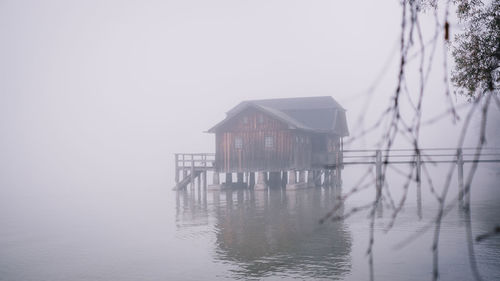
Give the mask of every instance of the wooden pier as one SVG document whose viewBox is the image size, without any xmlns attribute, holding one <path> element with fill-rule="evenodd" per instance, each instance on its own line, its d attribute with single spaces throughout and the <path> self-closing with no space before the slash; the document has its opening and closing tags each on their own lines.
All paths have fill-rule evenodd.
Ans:
<svg viewBox="0 0 500 281">
<path fill-rule="evenodd" d="M 175 185 L 174 189 L 182 189 L 186 188 L 191 183 L 191 188 L 195 188 L 194 187 L 195 180 L 198 180 L 198 186 L 204 185 L 203 186 L 205 189 L 207 186 L 207 171 L 215 171 L 215 153 L 175 153 Z"/>
<path fill-rule="evenodd" d="M 476 148 L 468 147 L 470 148 L 430 148 L 417 150 L 413 149 L 370 150 L 343 150 L 342 166 L 361 165 L 375 165 L 376 189 L 380 191 L 384 182 L 384 171 L 383 166 L 392 165 L 410 165 L 415 167 L 415 177 L 417 185 L 417 201 L 420 202 L 422 177 L 421 169 L 423 164 L 434 164 L 453 163 L 457 165 L 457 177 L 459 197 L 459 204 L 463 207 L 463 200 L 470 201 L 469 192 L 464 197 L 464 164 L 477 163 L 500 163 L 500 148 L 484 148 L 478 153 Z"/>
<path fill-rule="evenodd" d="M 206 189 L 208 185 L 208 178 L 207 173 L 211 173 L 212 182 L 211 186 L 215 188 L 236 187 L 249 187 L 257 189 L 265 189 L 271 186 L 276 187 L 287 187 L 291 189 L 328 185 L 336 185 L 340 186 L 340 172 L 341 166 L 334 163 L 339 163 L 340 157 L 333 155 L 328 155 L 324 157 L 332 160 L 329 162 L 321 162 L 325 164 L 310 170 L 276 171 L 245 171 L 232 173 L 232 172 L 220 172 L 215 165 L 215 153 L 174 153 L 175 175 L 175 183 L 174 190 L 186 189 L 189 185 L 192 190 L 197 185 Z M 220 173 L 224 174 L 224 182 L 220 180 Z M 233 182 L 233 173 L 236 176 Z"/>
<path fill-rule="evenodd" d="M 175 189 L 183 189 L 190 185 L 193 189 L 197 180 L 199 187 L 207 188 L 207 173 L 212 172 L 212 185 L 217 188 L 230 185 L 244 187 L 254 187 L 258 189 L 264 189 L 272 185 L 291 188 L 301 188 L 317 186 L 340 186 L 342 182 L 341 177 L 341 169 L 356 165 L 374 165 L 376 177 L 375 186 L 381 188 L 384 181 L 384 165 L 410 165 L 416 168 L 415 173 L 417 185 L 417 192 L 420 192 L 421 180 L 421 168 L 423 164 L 455 163 L 457 167 L 459 198 L 463 199 L 464 185 L 464 165 L 472 163 L 500 163 L 500 148 L 483 148 L 480 153 L 476 153 L 476 148 L 431 148 L 417 150 L 413 149 L 370 150 L 344 150 L 331 155 L 325 155 L 324 165 L 310 170 L 280 171 L 264 171 L 252 172 L 248 171 L 236 172 L 236 181 L 233 183 L 233 173 L 225 172 L 225 181 L 222 185 L 219 177 L 220 173 L 216 168 L 215 153 L 175 153 Z"/>
<path fill-rule="evenodd" d="M 213 186 L 221 188 L 232 187 L 260 189 L 275 188 L 298 189 L 316 186 L 341 187 L 342 183 L 342 169 L 355 165 L 375 165 L 375 184 L 378 193 L 383 187 L 386 168 L 395 165 L 412 165 L 418 188 L 420 190 L 422 165 L 429 163 L 456 163 L 458 172 L 459 197 L 464 198 L 464 163 L 500 163 L 500 148 L 483 148 L 479 151 L 475 148 L 414 149 L 368 150 L 344 150 L 343 138 L 349 136 L 345 109 L 331 96 L 321 96 L 243 101 L 228 111 L 225 118 L 206 131 L 215 135 L 215 153 L 175 153 L 175 189 L 185 189 L 189 185 L 193 188 L 198 181 L 198 188 L 207 188 L 208 175 L 210 171 Z M 220 174 L 225 175 L 225 181 L 221 183 Z"/>
</svg>

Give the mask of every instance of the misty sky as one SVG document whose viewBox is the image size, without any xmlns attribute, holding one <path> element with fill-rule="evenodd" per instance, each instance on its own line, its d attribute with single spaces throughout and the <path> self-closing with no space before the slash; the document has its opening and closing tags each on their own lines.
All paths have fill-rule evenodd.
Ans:
<svg viewBox="0 0 500 281">
<path fill-rule="evenodd" d="M 173 152 L 213 152 L 214 137 L 203 132 L 222 119 L 226 111 L 244 99 L 331 95 L 348 110 L 348 120 L 351 132 L 357 132 L 355 121 L 361 113 L 372 121 L 387 105 L 396 85 L 401 14 L 399 1 L 110 1 L 13 1 L 1 0 L 0 5 L 0 39 L 0 183 L 5 192 L 33 185 L 47 187 L 63 184 L 90 186 L 102 183 L 114 183 L 119 178 L 158 186 L 172 183 Z M 426 102 L 430 117 L 446 109 L 446 100 L 442 94 L 441 51 L 438 45 L 436 73 L 429 81 L 432 97 Z M 430 128 L 422 141 L 425 146 L 455 146 L 455 135 L 450 128 L 446 138 L 437 135 L 441 129 Z M 366 111 L 362 106 L 368 95 L 362 95 L 376 81 L 378 86 Z M 434 23 L 424 16 L 422 23 L 424 30 L 431 31 Z M 363 140 L 364 145 L 370 146 L 374 140 Z M 386 62 L 390 65 L 381 77 Z M 459 97 L 454 99 L 458 104 L 464 100 Z"/>
</svg>

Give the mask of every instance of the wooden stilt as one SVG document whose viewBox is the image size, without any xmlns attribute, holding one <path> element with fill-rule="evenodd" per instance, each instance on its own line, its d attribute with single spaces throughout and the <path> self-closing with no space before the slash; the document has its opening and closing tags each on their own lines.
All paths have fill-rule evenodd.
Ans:
<svg viewBox="0 0 500 281">
<path fill-rule="evenodd" d="M 242 172 L 238 172 L 240 173 L 237 173 L 237 183 L 239 184 L 243 184 L 244 180 L 244 174 Z"/>
<path fill-rule="evenodd" d="M 305 183 L 305 172 L 304 170 L 300 170 L 299 173 L 298 182 L 301 183 Z"/>
<path fill-rule="evenodd" d="M 330 171 L 328 168 L 326 171 L 325 169 L 324 176 L 324 187 L 329 187 L 330 185 Z"/>
<path fill-rule="evenodd" d="M 204 190 L 206 190 L 207 186 L 207 171 L 203 171 L 201 175 L 202 175 L 203 187 Z"/>
<path fill-rule="evenodd" d="M 467 200 L 469 198 L 465 198 L 463 197 L 468 197 L 469 192 L 468 191 L 466 196 L 464 192 L 463 170 L 463 165 L 464 165 L 462 149 L 458 147 L 457 152 L 457 162 L 458 182 L 458 187 L 459 197 L 458 195 L 459 202 L 459 206 L 463 208 L 464 207 L 469 203 Z M 466 203 L 465 205 L 464 203 L 464 199 Z"/>
<path fill-rule="evenodd" d="M 291 185 L 296 183 L 296 171 L 294 170 L 290 170 L 288 174 L 288 184 Z"/>
<path fill-rule="evenodd" d="M 266 189 L 266 173 L 264 172 L 258 172 L 257 175 L 257 182 L 254 186 L 254 190 L 262 190 Z"/>
<path fill-rule="evenodd" d="M 321 177 L 322 175 L 322 171 L 320 170 L 315 170 L 314 173 L 314 184 L 316 187 L 320 187 L 322 183 Z"/>
<path fill-rule="evenodd" d="M 194 189 L 194 183 L 195 185 L 194 180 L 195 180 L 194 175 L 194 158 L 195 157 L 191 156 L 191 170 L 190 174 L 191 178 L 191 189 Z"/>
<path fill-rule="evenodd" d="M 421 184 L 422 180 L 421 173 L 421 157 L 420 152 L 417 152 L 416 161 L 416 175 L 417 191 L 416 189 L 417 195 L 417 213 L 420 220 L 422 217 L 422 207 L 421 188 Z"/>
<path fill-rule="evenodd" d="M 288 172 L 286 171 L 282 171 L 281 174 L 281 186 L 282 188 L 286 188 L 286 186 L 288 182 Z"/>
<path fill-rule="evenodd" d="M 269 172 L 269 176 L 268 185 L 270 188 L 280 188 L 281 186 L 281 172 L 272 171 L 274 172 Z"/>
<path fill-rule="evenodd" d="M 218 185 L 220 184 L 219 173 L 220 172 L 215 171 L 213 174 L 213 185 Z"/>
<path fill-rule="evenodd" d="M 310 169 L 307 173 L 307 186 L 310 187 L 314 187 L 314 172 L 311 170 Z"/>
<path fill-rule="evenodd" d="M 254 172 L 250 172 L 249 175 L 249 188 L 253 188 L 255 185 L 255 174 Z"/>
<path fill-rule="evenodd" d="M 226 173 L 225 182 L 227 184 L 231 184 L 232 182 L 232 173 Z"/>
<path fill-rule="evenodd" d="M 376 197 L 378 201 L 378 206 L 381 206 L 381 199 L 383 182 L 382 169 L 382 155 L 381 150 L 377 150 L 375 155 L 376 161 Z"/>
<path fill-rule="evenodd" d="M 335 183 L 337 187 L 341 187 L 342 185 L 341 168 L 341 166 L 337 166 L 335 173 Z"/>
<path fill-rule="evenodd" d="M 178 160 L 179 156 L 176 152 L 175 157 L 175 179 L 176 187 L 179 183 L 179 167 L 178 162 L 179 162 Z"/>
</svg>

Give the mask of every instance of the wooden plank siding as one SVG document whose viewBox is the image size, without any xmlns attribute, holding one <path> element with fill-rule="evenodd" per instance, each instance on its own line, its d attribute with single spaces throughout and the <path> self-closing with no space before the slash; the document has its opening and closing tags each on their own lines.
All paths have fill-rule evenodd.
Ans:
<svg viewBox="0 0 500 281">
<path fill-rule="evenodd" d="M 277 171 L 295 169 L 302 169 L 310 167 L 312 158 L 312 142 L 309 136 L 303 132 L 289 129 L 285 123 L 265 113 L 253 108 L 249 108 L 236 116 L 216 132 L 216 167 L 221 172 L 266 171 Z M 272 147 L 266 147 L 266 137 L 272 137 L 273 141 Z M 237 137 L 241 140 L 241 147 L 237 147 L 236 142 Z"/>
<path fill-rule="evenodd" d="M 336 159 L 342 159 L 341 152 L 342 148 L 341 141 L 343 137 L 348 135 L 344 109 L 330 97 L 309 97 L 305 98 L 294 98 L 246 101 L 239 104 L 228 112 L 226 118 L 211 128 L 208 132 L 216 134 L 216 148 L 215 167 L 218 172 L 251 172 L 264 171 L 274 172 L 288 170 L 317 170 L 339 163 Z"/>
</svg>

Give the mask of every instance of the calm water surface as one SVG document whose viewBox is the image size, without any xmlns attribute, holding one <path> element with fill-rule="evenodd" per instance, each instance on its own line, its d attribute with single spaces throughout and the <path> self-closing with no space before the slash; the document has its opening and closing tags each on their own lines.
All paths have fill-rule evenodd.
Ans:
<svg viewBox="0 0 500 281">
<path fill-rule="evenodd" d="M 318 220 L 336 204 L 335 196 L 350 189 L 348 179 L 342 189 L 321 188 L 293 191 L 272 190 L 268 191 L 236 190 L 199 192 L 195 189 L 182 192 L 140 186 L 109 191 L 81 190 L 77 197 L 74 190 L 57 189 L 44 198 L 31 197 L 24 192 L 15 195 L 2 207 L 0 237 L 0 280 L 10 281 L 75 280 L 245 280 L 368 280 L 368 259 L 366 255 L 369 223 L 365 213 L 355 215 L 346 220 L 319 224 Z M 430 280 L 432 271 L 431 232 L 426 233 L 401 249 L 395 249 L 395 246 L 431 220 L 436 210 L 435 200 L 424 196 L 423 220 L 419 220 L 412 190 L 408 200 L 393 229 L 386 234 L 385 230 L 393 214 L 386 208 L 377 214 L 375 245 L 375 274 L 377 280 Z M 440 245 L 440 264 L 441 280 L 471 280 L 468 261 L 464 230 L 465 216 L 454 209 L 443 223 Z M 473 226 L 475 235 L 488 231 L 500 222 L 496 179 L 483 184 L 484 196 L 473 197 Z M 486 280 L 500 280 L 500 236 L 475 244 L 480 270 Z M 367 198 L 360 197 L 348 202 L 338 210 L 339 214 L 348 212 L 353 207 L 365 203 Z"/>
</svg>

